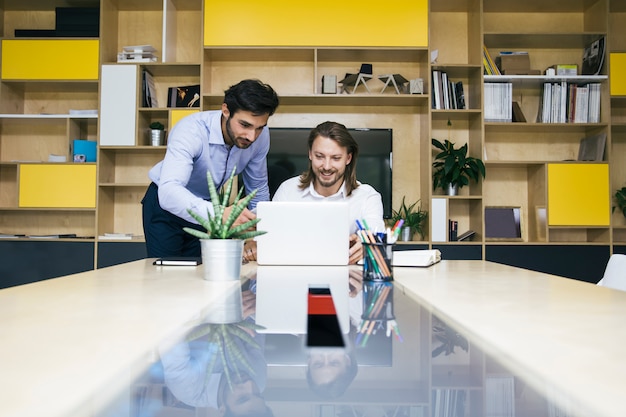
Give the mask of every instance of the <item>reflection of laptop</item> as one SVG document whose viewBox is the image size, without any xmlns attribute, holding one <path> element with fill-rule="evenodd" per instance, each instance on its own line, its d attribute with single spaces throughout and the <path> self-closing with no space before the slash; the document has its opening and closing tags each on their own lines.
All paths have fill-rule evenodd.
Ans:
<svg viewBox="0 0 626 417">
<path fill-rule="evenodd" d="M 309 288 L 329 288 L 331 293 L 340 327 L 345 335 L 349 330 L 349 266 L 314 266 L 305 268 L 293 266 L 258 266 L 257 271 L 256 302 L 256 323 L 266 328 L 258 331 L 262 333 L 291 334 L 306 334 L 307 322 L 307 300 Z"/>
<path fill-rule="evenodd" d="M 257 245 L 257 261 L 259 265 L 347 265 L 349 258 L 349 243 L 350 221 L 348 204 L 343 202 L 259 202 L 256 209 L 257 215 L 261 220 L 257 225 L 258 230 L 266 231 L 266 234 L 256 237 Z"/>
</svg>

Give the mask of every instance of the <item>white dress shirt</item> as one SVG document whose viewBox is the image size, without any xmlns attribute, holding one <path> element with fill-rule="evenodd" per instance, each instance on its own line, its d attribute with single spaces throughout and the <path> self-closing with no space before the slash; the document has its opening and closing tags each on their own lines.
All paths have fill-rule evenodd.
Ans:
<svg viewBox="0 0 626 417">
<path fill-rule="evenodd" d="M 351 226 L 350 224 L 350 234 L 356 233 L 357 229 L 356 220 L 363 221 L 364 219 L 372 232 L 381 232 L 385 230 L 385 226 L 383 218 L 383 207 L 381 195 L 375 189 L 369 185 L 359 183 L 359 186 L 353 190 L 350 196 L 346 196 L 345 183 L 341 186 L 338 192 L 333 195 L 327 197 L 321 195 L 315 191 L 312 182 L 308 188 L 303 190 L 299 188 L 300 181 L 300 177 L 298 176 L 284 181 L 277 190 L 272 200 L 275 201 L 317 201 L 321 202 L 330 201 L 346 201 L 349 205 Z"/>
</svg>

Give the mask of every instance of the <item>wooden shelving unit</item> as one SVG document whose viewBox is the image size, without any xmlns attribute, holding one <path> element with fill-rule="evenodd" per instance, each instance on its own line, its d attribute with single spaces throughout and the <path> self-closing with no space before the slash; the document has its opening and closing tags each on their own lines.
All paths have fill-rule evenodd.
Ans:
<svg viewBox="0 0 626 417">
<path fill-rule="evenodd" d="M 580 138 L 602 132 L 607 133 L 606 159 L 612 192 L 626 184 L 626 95 L 611 95 L 610 53 L 626 53 L 626 7 L 616 0 L 552 1 L 548 6 L 539 0 L 446 0 L 425 2 L 409 12 L 423 24 L 414 29 L 425 44 L 411 45 L 404 40 L 393 42 L 393 33 L 375 32 L 388 44 L 360 44 L 349 34 L 336 34 L 345 44 L 316 45 L 313 41 L 297 46 L 288 38 L 284 45 L 264 44 L 261 36 L 246 44 L 239 41 L 206 43 L 207 7 L 198 0 L 139 1 L 95 0 L 85 5 L 100 8 L 99 68 L 130 66 L 132 116 L 125 129 L 130 140 L 122 144 L 113 143 L 102 131 L 119 121 L 106 119 L 105 107 L 115 102 L 103 101 L 109 86 L 101 79 L 79 81 L 71 79 L 50 80 L 0 79 L 0 233 L 54 233 L 61 224 L 64 231 L 90 237 L 112 232 L 133 233 L 137 249 L 142 243 L 141 199 L 149 182 L 146 171 L 163 157 L 166 148 L 148 146 L 146 129 L 152 121 L 161 121 L 169 131 L 177 118 L 166 104 L 168 86 L 201 84 L 201 110 L 219 109 L 226 88 L 244 78 L 255 77 L 274 86 L 281 98 L 280 108 L 270 120 L 270 127 L 311 127 L 325 120 L 338 120 L 350 127 L 393 128 L 393 205 L 421 199 L 424 209 L 431 210 L 431 198 L 446 199 L 446 217 L 459 221 L 459 234 L 471 228 L 476 234 L 471 242 L 433 242 L 431 225 L 423 241 L 410 242 L 406 245 L 441 249 L 446 259 L 466 258 L 495 260 L 568 276 L 561 265 L 544 267 L 528 259 L 527 250 L 553 250 L 552 258 L 571 257 L 567 251 L 596 246 L 601 264 L 613 252 L 626 252 L 626 219 L 615 211 L 605 227 L 573 227 L 544 225 L 536 213 L 539 208 L 549 210 L 547 164 L 576 159 Z M 483 76 L 482 45 L 495 57 L 502 50 L 528 51 L 532 68 L 542 71 L 556 63 L 581 63 L 584 46 L 603 35 L 607 40 L 607 55 L 601 75 L 568 77 L 570 83 L 598 82 L 602 85 L 600 123 L 535 123 L 543 83 L 549 80 L 543 75 Z M 18 208 L 19 168 L 22 160 L 45 159 L 49 153 L 69 154 L 69 143 L 77 137 L 98 141 L 97 207 L 92 210 L 47 210 Z M 462 188 L 459 195 L 451 198 L 432 188 L 433 137 L 469 145 L 470 155 L 485 160 L 488 177 L 482 182 Z M 4 39 L 14 40 L 14 30 L 26 27 L 46 29 L 53 28 L 55 7 L 72 5 L 64 0 L 30 2 L 27 7 L 15 0 L 5 0 L 1 15 Z M 484 122 L 484 83 L 512 82 L 514 95 L 527 119 L 525 123 Z M 523 215 L 521 241 L 488 241 L 484 235 L 484 210 L 486 206 L 521 206 Z M 463 81 L 467 110 L 432 110 L 432 70 L 445 71 L 452 80 Z M 361 87 L 353 94 L 321 94 L 321 76 L 355 72 L 364 62 L 372 63 L 375 77 L 369 81 L 370 94 Z M 375 75 L 398 72 L 408 79 L 423 78 L 424 94 L 396 94 L 391 87 L 382 92 L 383 84 Z M 118 65 L 117 54 L 125 45 L 154 45 L 158 62 Z M 155 79 L 159 108 L 141 107 L 141 70 L 148 69 Z M 99 117 L 75 117 L 68 114 L 71 109 L 100 109 Z M 592 281 L 604 265 L 598 265 L 593 271 L 581 269 L 573 277 Z M 95 266 L 110 264 L 106 259 L 98 259 L 100 242 L 93 238 Z M 129 258 L 141 256 L 142 249 L 135 250 Z"/>
</svg>

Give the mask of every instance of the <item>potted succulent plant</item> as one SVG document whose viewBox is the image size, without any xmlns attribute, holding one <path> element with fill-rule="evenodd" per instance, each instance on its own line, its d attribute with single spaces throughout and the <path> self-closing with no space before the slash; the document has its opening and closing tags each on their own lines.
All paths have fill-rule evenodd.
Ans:
<svg viewBox="0 0 626 417">
<path fill-rule="evenodd" d="M 485 165 L 481 159 L 468 156 L 468 145 L 467 143 L 459 148 L 455 148 L 455 144 L 446 139 L 443 143 L 432 137 L 432 145 L 441 151 L 436 155 L 432 165 L 434 169 L 433 176 L 433 189 L 440 188 L 446 190 L 448 195 L 456 195 L 459 189 L 469 184 L 470 179 L 478 182 L 481 177 L 485 179 Z"/>
<path fill-rule="evenodd" d="M 252 230 L 261 219 L 257 218 L 236 226 L 234 225 L 235 221 L 257 192 L 256 188 L 246 196 L 242 198 L 243 189 L 239 191 L 233 203 L 233 207 L 228 217 L 224 220 L 224 213 L 229 204 L 236 170 L 235 166 L 224 186 L 222 195 L 218 194 L 211 174 L 207 171 L 207 179 L 213 210 L 212 214 L 208 209 L 205 217 L 190 209 L 186 211 L 206 230 L 203 231 L 188 227 L 182 229 L 188 233 L 200 239 L 203 262 L 205 270 L 205 279 L 215 281 L 232 280 L 239 279 L 243 250 L 244 240 L 266 233 L 265 231 Z"/>
<path fill-rule="evenodd" d="M 405 197 L 404 195 L 401 204 L 398 210 L 392 210 L 392 215 L 391 219 L 394 223 L 400 220 L 403 220 L 401 239 L 403 241 L 410 241 L 415 233 L 419 234 L 421 239 L 423 239 L 425 234 L 424 227 L 425 222 L 428 216 L 428 212 L 421 207 L 421 200 L 418 200 L 408 205 L 405 202 Z"/>
</svg>

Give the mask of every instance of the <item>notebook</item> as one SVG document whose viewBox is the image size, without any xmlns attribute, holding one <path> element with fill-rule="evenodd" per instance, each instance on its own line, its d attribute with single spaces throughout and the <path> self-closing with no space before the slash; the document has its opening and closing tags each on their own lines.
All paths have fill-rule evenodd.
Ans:
<svg viewBox="0 0 626 417">
<path fill-rule="evenodd" d="M 349 244 L 350 220 L 348 203 L 342 202 L 261 202 L 256 206 L 257 217 L 261 219 L 256 228 L 268 233 L 256 237 L 257 245 L 257 264 L 262 265 L 310 265 L 333 266 L 348 265 L 349 255 Z"/>
</svg>

